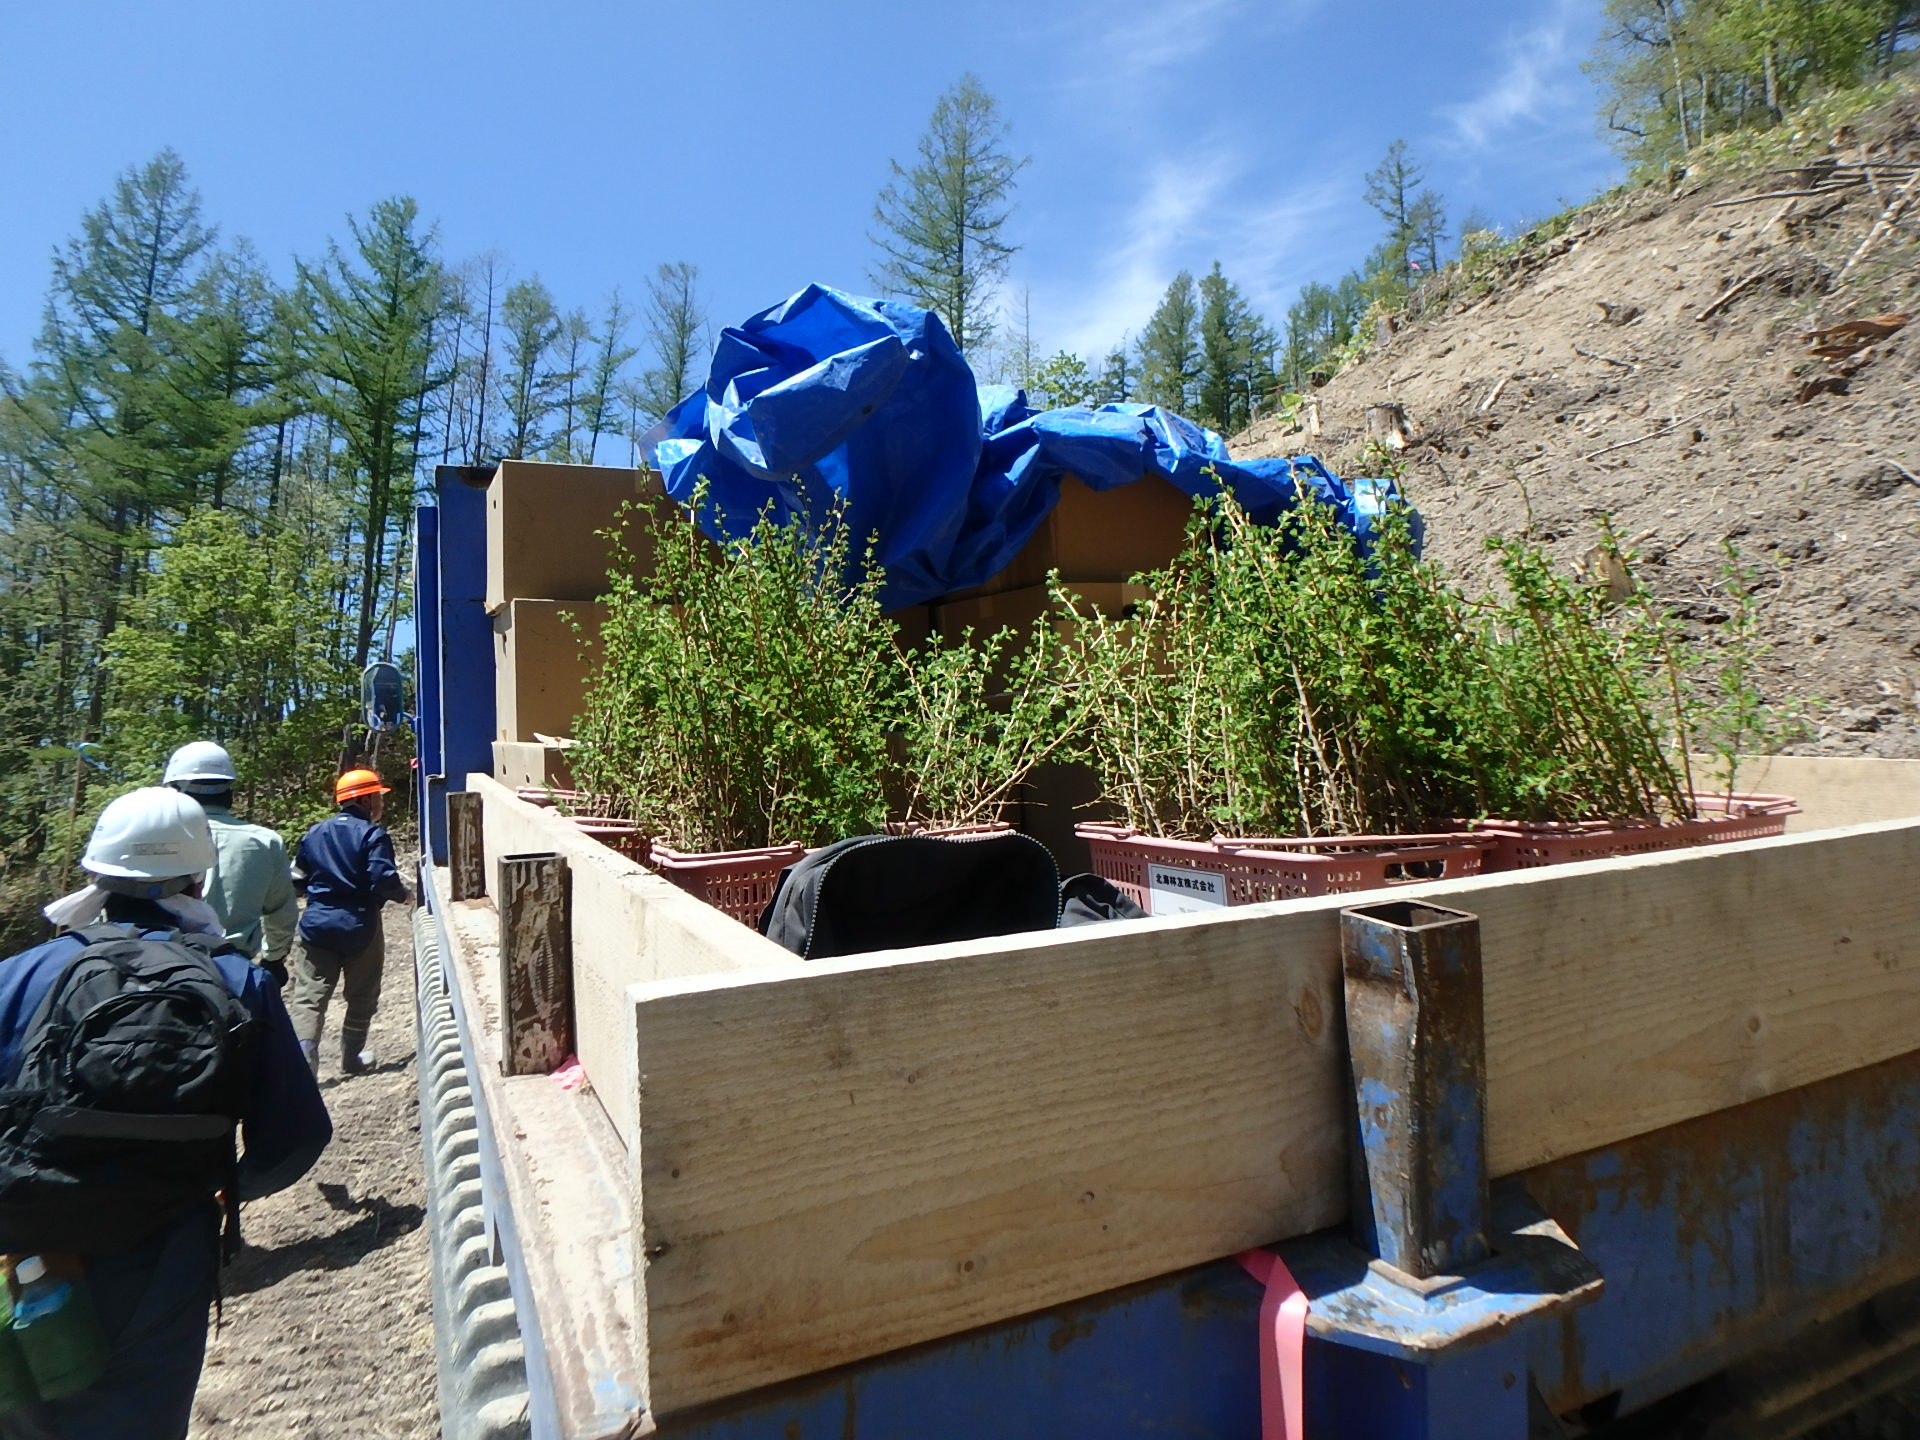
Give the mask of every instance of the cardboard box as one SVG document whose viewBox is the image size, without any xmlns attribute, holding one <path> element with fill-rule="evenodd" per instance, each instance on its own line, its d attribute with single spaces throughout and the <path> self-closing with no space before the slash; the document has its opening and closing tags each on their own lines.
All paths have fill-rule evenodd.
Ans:
<svg viewBox="0 0 1920 1440">
<path fill-rule="evenodd" d="M 1006 625 L 1023 636 L 1049 607 L 1049 588 L 1043 583 L 1016 590 L 938 601 L 933 604 L 933 630 L 944 638 L 955 639 L 970 629 L 984 638 Z M 1061 582 L 1081 600 L 1108 617 L 1123 617 L 1128 607 L 1152 596 L 1151 587 L 1127 583 L 1075 581 Z"/>
<path fill-rule="evenodd" d="M 559 789 L 574 789 L 573 778 L 566 754 L 560 747 L 533 742 L 496 741 L 492 745 L 494 777 L 509 788 L 517 790 L 524 787 Z"/>
<path fill-rule="evenodd" d="M 535 735 L 570 736 L 583 703 L 586 678 L 597 658 L 605 607 L 594 602 L 516 599 L 493 618 L 497 741 L 534 742 Z"/>
<path fill-rule="evenodd" d="M 501 461 L 488 487 L 486 609 L 498 615 L 512 599 L 592 601 L 603 595 L 612 555 L 610 543 L 600 532 L 615 527 L 624 502 L 664 503 L 665 494 L 660 475 L 649 470 L 555 464 L 517 460 Z M 635 557 L 636 574 L 651 570 L 651 553 L 637 525 L 628 528 L 628 544 Z"/>
<path fill-rule="evenodd" d="M 1063 481 L 1058 503 L 1012 561 L 984 584 L 949 598 L 962 599 L 1019 590 L 1045 583 L 1049 571 L 1057 569 L 1068 580 L 1093 582 L 1125 582 L 1135 575 L 1164 566 L 1182 549 L 1193 506 L 1192 498 L 1167 481 L 1151 475 L 1112 490 L 1094 491 L 1071 475 Z"/>
<path fill-rule="evenodd" d="M 933 606 L 922 604 L 887 613 L 884 618 L 892 622 L 896 630 L 895 638 L 898 648 L 904 652 L 918 648 L 933 634 Z"/>
</svg>

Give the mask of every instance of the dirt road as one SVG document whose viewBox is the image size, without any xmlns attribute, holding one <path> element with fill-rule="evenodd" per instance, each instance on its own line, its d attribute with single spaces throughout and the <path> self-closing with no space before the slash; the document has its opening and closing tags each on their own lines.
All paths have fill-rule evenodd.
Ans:
<svg viewBox="0 0 1920 1440">
<path fill-rule="evenodd" d="M 370 1037 L 379 1067 L 367 1076 L 343 1077 L 338 1070 L 338 996 L 322 1046 L 321 1086 L 335 1126 L 335 1140 L 308 1176 L 285 1192 L 247 1206 L 242 1218 L 247 1249 L 223 1274 L 225 1321 L 211 1341 L 190 1437 L 383 1440 L 439 1436 L 416 1085 L 411 933 L 405 909 L 387 906 L 387 967 L 382 1006 Z"/>
</svg>

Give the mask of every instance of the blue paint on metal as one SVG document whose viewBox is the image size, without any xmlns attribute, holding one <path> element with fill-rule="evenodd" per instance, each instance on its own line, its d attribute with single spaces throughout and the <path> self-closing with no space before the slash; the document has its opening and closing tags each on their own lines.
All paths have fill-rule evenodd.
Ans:
<svg viewBox="0 0 1920 1440">
<path fill-rule="evenodd" d="M 1485 1071 L 1478 921 L 1470 915 L 1417 903 L 1391 902 L 1344 910 L 1341 925 L 1348 1039 L 1360 1139 L 1353 1179 L 1353 1221 L 1357 1239 L 1380 1257 L 1410 1275 L 1425 1276 L 1473 1263 L 1486 1254 Z"/>
<path fill-rule="evenodd" d="M 1700 1380 L 1764 1345 L 1778 1344 L 1814 1321 L 1920 1275 L 1920 1052 L 1529 1171 L 1519 1179 L 1608 1278 L 1605 1296 L 1531 1344 L 1536 1379 L 1551 1406 L 1562 1413 L 1618 1391 L 1624 1414 Z"/>
<path fill-rule="evenodd" d="M 1237 1265 L 1211 1265 L 732 1401 L 702 1413 L 660 1421 L 660 1440 L 1049 1440 L 1086 1436 L 1174 1436 L 1213 1440 L 1258 1440 L 1260 1433 L 1257 1366 L 1257 1317 L 1262 1291 Z"/>
<path fill-rule="evenodd" d="M 1519 1340 L 1505 1339 L 1468 1352 L 1445 1364 L 1429 1366 L 1310 1338 L 1306 1356 L 1305 1422 L 1309 1436 L 1341 1440 L 1524 1440 L 1528 1433 L 1526 1356 Z"/>
<path fill-rule="evenodd" d="M 1591 1262 L 1529 1199 L 1520 1186 L 1504 1183 L 1495 1188 L 1492 1212 L 1493 1253 L 1456 1274 L 1420 1282 L 1376 1261 L 1335 1230 L 1286 1242 L 1276 1248 L 1311 1303 L 1309 1326 L 1313 1334 L 1338 1344 L 1420 1364 L 1433 1364 L 1595 1299 L 1601 1291 L 1600 1275 Z"/>
<path fill-rule="evenodd" d="M 465 483 L 463 467 L 437 467 L 441 615 L 440 646 L 442 772 L 449 790 L 463 790 L 468 772 L 492 773 L 492 742 L 495 736 L 495 698 L 491 622 L 485 610 L 486 554 L 486 491 Z M 444 816 L 435 817 L 444 829 Z"/>
<path fill-rule="evenodd" d="M 439 512 L 434 506 L 416 508 L 414 541 L 415 585 L 413 604 L 415 631 L 416 771 L 417 809 L 422 829 L 422 849 L 439 865 L 446 864 L 446 839 L 443 801 L 436 793 L 435 778 L 443 773 L 443 712 L 440 667 L 441 645 L 441 617 L 439 535 Z"/>
</svg>

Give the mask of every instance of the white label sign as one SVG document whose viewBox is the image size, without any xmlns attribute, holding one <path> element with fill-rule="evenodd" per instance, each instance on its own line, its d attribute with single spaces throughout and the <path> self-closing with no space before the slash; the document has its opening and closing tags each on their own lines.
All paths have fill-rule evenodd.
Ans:
<svg viewBox="0 0 1920 1440">
<path fill-rule="evenodd" d="M 1149 864 L 1148 871 L 1151 914 L 1166 915 L 1210 911 L 1228 906 L 1225 877 L 1221 873 Z"/>
</svg>

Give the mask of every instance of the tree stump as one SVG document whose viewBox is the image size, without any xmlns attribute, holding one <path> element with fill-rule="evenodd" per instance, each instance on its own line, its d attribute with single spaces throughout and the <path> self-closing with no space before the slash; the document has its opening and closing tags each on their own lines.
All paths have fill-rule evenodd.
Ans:
<svg viewBox="0 0 1920 1440">
<path fill-rule="evenodd" d="M 1404 407 L 1398 403 L 1382 402 L 1367 406 L 1365 413 L 1369 438 L 1390 450 L 1404 450 L 1410 442 L 1410 431 Z"/>
</svg>

